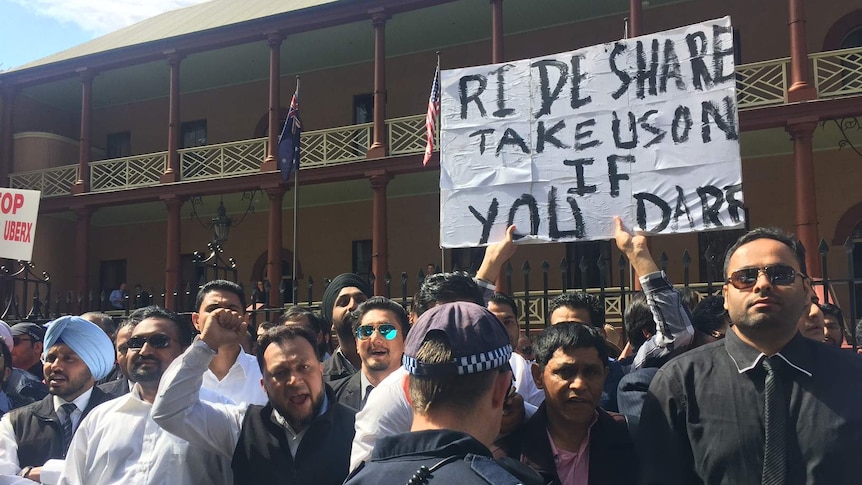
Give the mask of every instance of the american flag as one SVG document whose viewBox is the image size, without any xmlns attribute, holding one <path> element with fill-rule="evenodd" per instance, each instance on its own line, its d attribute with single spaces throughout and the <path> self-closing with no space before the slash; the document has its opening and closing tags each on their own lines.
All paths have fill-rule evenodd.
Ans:
<svg viewBox="0 0 862 485">
<path fill-rule="evenodd" d="M 426 166 L 433 153 L 436 132 L 437 122 L 440 110 L 440 67 L 438 58 L 437 68 L 436 69 L 429 100 L 425 123 L 426 129 L 426 137 L 427 139 L 425 153 L 422 166 Z"/>
<path fill-rule="evenodd" d="M 287 117 L 280 135 L 278 145 L 278 163 L 283 183 L 287 182 L 292 174 L 299 169 L 300 155 L 300 150 L 301 124 L 299 117 L 298 88 L 298 84 L 296 90 L 292 97 Z"/>
</svg>

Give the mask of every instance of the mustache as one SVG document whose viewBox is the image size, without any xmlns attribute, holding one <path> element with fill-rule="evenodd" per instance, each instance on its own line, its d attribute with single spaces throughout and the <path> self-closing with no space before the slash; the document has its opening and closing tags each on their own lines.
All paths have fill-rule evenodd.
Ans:
<svg viewBox="0 0 862 485">
<path fill-rule="evenodd" d="M 157 358 L 149 356 L 141 356 L 136 359 L 135 360 L 132 365 L 138 365 L 142 363 L 149 362 L 158 363 L 160 362 Z"/>
</svg>

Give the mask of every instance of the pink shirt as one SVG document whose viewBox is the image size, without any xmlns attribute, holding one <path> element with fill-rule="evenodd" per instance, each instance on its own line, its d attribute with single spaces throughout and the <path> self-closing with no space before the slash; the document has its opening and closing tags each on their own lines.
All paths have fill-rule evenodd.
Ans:
<svg viewBox="0 0 862 485">
<path fill-rule="evenodd" d="M 562 485 L 587 485 L 589 480 L 589 460 L 590 450 L 589 446 L 591 429 L 597 420 L 597 414 L 593 420 L 577 452 L 572 452 L 558 449 L 555 445 L 549 431 L 547 433 L 558 476 Z"/>
</svg>

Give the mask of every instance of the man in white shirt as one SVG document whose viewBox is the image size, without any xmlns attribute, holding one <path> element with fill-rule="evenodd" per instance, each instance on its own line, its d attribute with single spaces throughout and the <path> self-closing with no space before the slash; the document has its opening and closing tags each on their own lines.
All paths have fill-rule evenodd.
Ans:
<svg viewBox="0 0 862 485">
<path fill-rule="evenodd" d="M 0 475 L 19 475 L 39 482 L 45 464 L 48 460 L 64 458 L 73 434 L 83 416 L 99 404 L 114 397 L 94 388 L 95 381 L 106 376 L 115 363 L 113 345 L 107 335 L 95 324 L 76 316 L 66 316 L 53 321 L 45 335 L 44 346 L 44 372 L 50 394 L 42 400 L 12 411 L 4 415 L 0 423 Z"/>
<path fill-rule="evenodd" d="M 487 309 L 498 318 L 505 328 L 513 349 L 517 348 L 518 341 L 520 337 L 520 328 L 517 318 L 517 305 L 513 297 L 496 292 L 487 304 Z M 545 395 L 535 384 L 530 367 L 526 360 L 514 351 L 509 360 L 513 373 L 517 392 L 523 396 L 525 402 L 537 407 L 544 402 Z"/>
<path fill-rule="evenodd" d="M 227 460 L 208 450 L 192 446 L 186 441 L 161 429 L 151 418 L 151 409 L 162 375 L 170 364 L 191 343 L 191 331 L 174 312 L 152 306 L 141 309 L 140 320 L 132 320 L 132 334 L 126 343 L 128 347 L 128 369 L 136 382 L 130 393 L 95 409 L 82 421 L 69 449 L 59 484 L 84 484 L 168 483 L 181 485 L 202 483 L 215 484 L 231 484 L 230 464 Z M 213 394 L 204 391 L 206 399 L 217 399 Z"/>
<path fill-rule="evenodd" d="M 222 394 L 239 405 L 258 404 L 265 404 L 267 399 L 260 385 L 261 374 L 255 357 L 244 352 L 240 344 L 236 342 L 217 349 L 217 353 L 210 363 L 208 371 L 203 374 L 203 388 Z M 200 332 L 202 328 L 202 323 L 212 312 L 222 308 L 235 312 L 244 317 L 246 304 L 242 288 L 236 283 L 224 280 L 215 280 L 207 283 L 199 290 L 196 301 L 197 312 L 192 313 L 192 321 L 196 329 Z"/>
<path fill-rule="evenodd" d="M 214 349 L 237 342 L 241 333 L 246 331 L 247 324 L 238 312 L 219 309 L 201 322 L 202 331 L 199 338 L 170 366 L 163 379 L 152 412 L 153 419 L 164 429 L 189 441 L 192 445 L 207 448 L 230 460 L 236 483 L 339 484 L 347 477 L 350 448 L 354 427 L 354 412 L 335 401 L 332 391 L 324 384 L 316 337 L 308 328 L 298 325 L 284 325 L 268 330 L 261 338 L 257 356 L 264 378 L 260 381 L 270 399 L 266 406 L 221 406 L 201 400 L 198 396 L 202 374 L 215 354 Z"/>
</svg>

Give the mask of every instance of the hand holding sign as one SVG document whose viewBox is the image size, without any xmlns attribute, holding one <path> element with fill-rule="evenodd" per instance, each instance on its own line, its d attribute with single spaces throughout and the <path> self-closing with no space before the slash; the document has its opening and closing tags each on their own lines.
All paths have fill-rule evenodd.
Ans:
<svg viewBox="0 0 862 485">
<path fill-rule="evenodd" d="M 488 245 L 481 265 L 476 274 L 476 278 L 493 283 L 497 278 L 505 263 L 515 254 L 516 248 L 514 241 L 514 236 L 517 229 L 516 225 L 512 225 L 507 228 L 505 236 L 502 241 Z"/>
<path fill-rule="evenodd" d="M 625 254 L 638 276 L 643 276 L 658 271 L 658 268 L 651 256 L 647 242 L 646 236 L 640 231 L 633 233 L 626 228 L 619 216 L 614 216 L 615 228 L 615 239 L 618 249 Z"/>
</svg>

